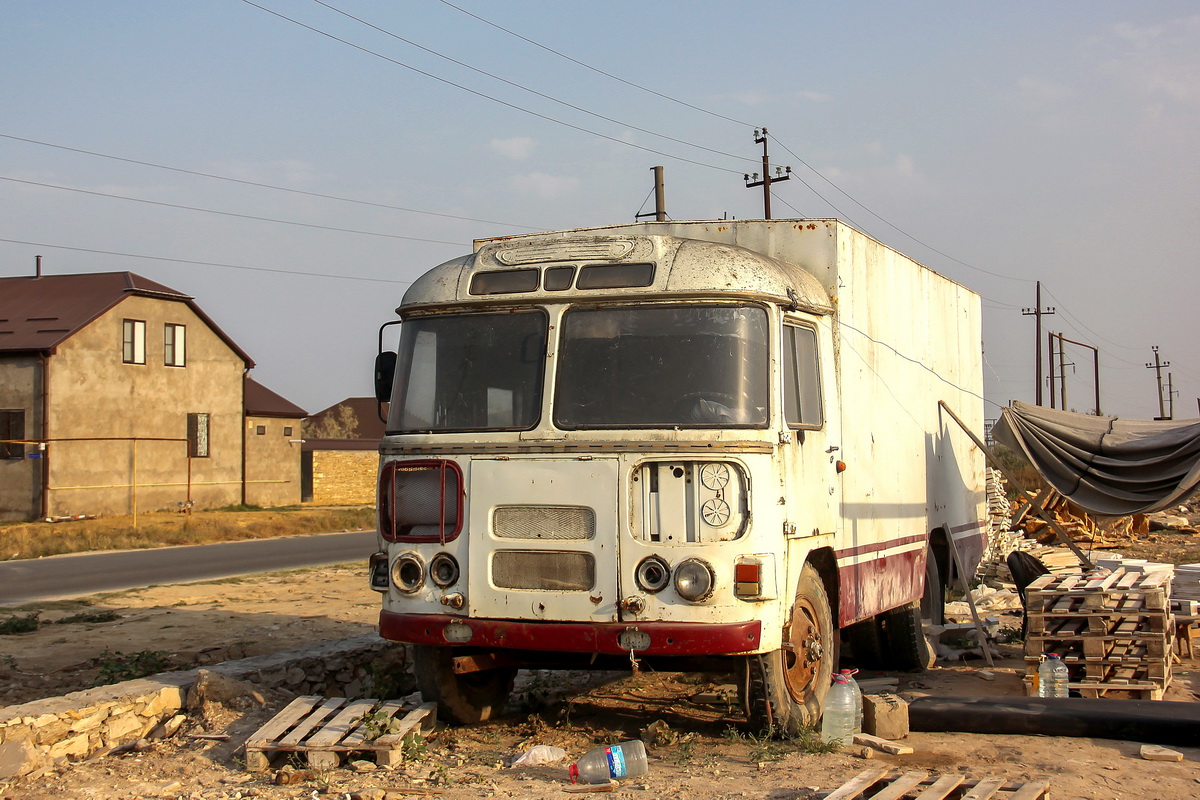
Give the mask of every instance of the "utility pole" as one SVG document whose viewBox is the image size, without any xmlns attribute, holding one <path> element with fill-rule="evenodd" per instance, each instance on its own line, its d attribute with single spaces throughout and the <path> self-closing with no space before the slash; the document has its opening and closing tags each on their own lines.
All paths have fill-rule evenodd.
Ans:
<svg viewBox="0 0 1200 800">
<path fill-rule="evenodd" d="M 1146 362 L 1145 367 L 1156 371 L 1156 383 L 1158 395 L 1159 416 L 1154 419 L 1163 420 L 1168 418 L 1165 411 L 1162 378 L 1161 373 L 1163 368 L 1170 367 L 1170 362 L 1160 362 L 1158 346 L 1152 346 L 1152 350 L 1155 360 L 1153 364 Z"/>
<path fill-rule="evenodd" d="M 1063 334 L 1058 333 L 1060 352 L 1064 342 L 1087 348 L 1093 351 L 1094 390 L 1095 414 L 1101 417 L 1100 400 L 1100 381 L 1099 372 L 1098 349 L 1094 346 L 1082 342 L 1066 339 Z M 1064 410 L 1066 405 L 1065 400 L 1065 389 L 1063 404 Z"/>
<path fill-rule="evenodd" d="M 641 213 L 635 214 L 635 219 L 639 219 L 643 217 L 653 216 L 657 222 L 666 221 L 667 217 L 665 207 L 664 166 L 656 166 L 651 168 L 654 175 L 655 212 L 651 213 Z"/>
<path fill-rule="evenodd" d="M 791 167 L 782 168 L 777 166 L 775 178 L 771 176 L 767 146 L 768 131 L 765 127 L 754 131 L 755 143 L 763 145 L 762 162 L 762 180 L 757 173 L 743 175 L 747 188 L 755 188 L 761 186 L 763 189 L 764 219 L 771 220 L 771 202 L 770 187 L 772 183 L 789 180 L 791 173 Z"/>
<path fill-rule="evenodd" d="M 1167 415 L 1167 419 L 1174 420 L 1174 412 L 1173 408 L 1174 402 L 1174 397 L 1179 393 L 1173 389 L 1173 374 L 1168 372 L 1167 385 L 1167 390 L 1166 394 L 1167 398 L 1167 406 L 1168 410 Z"/>
<path fill-rule="evenodd" d="M 1042 308 L 1040 280 L 1036 285 L 1036 306 L 1032 309 L 1026 308 L 1022 310 L 1022 315 L 1035 315 L 1036 381 L 1035 404 L 1042 406 L 1042 353 L 1041 349 L 1042 335 L 1041 316 L 1055 314 L 1055 308 L 1051 307 L 1047 309 Z"/>
</svg>

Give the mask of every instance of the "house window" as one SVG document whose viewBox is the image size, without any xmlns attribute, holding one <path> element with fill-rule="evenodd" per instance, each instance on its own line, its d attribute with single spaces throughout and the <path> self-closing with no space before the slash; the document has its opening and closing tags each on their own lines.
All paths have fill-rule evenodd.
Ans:
<svg viewBox="0 0 1200 800">
<path fill-rule="evenodd" d="M 123 363 L 132 364 L 145 364 L 145 341 L 146 325 L 145 321 L 126 319 L 123 323 Z"/>
<path fill-rule="evenodd" d="M 189 413 L 187 420 L 187 435 L 189 450 L 189 456 L 193 458 L 207 458 L 210 454 L 209 450 L 210 438 L 209 424 L 210 420 L 208 413 Z"/>
<path fill-rule="evenodd" d="M 266 435 L 266 426 L 262 425 L 258 425 L 256 429 L 257 435 Z"/>
<path fill-rule="evenodd" d="M 292 436 L 293 427 L 287 426 L 283 428 L 283 434 L 286 438 Z"/>
<path fill-rule="evenodd" d="M 24 445 L 12 440 L 22 440 L 25 436 L 25 410 L 0 410 L 0 459 L 24 459 Z"/>
<path fill-rule="evenodd" d="M 186 365 L 185 356 L 185 325 L 167 323 L 164 328 L 164 365 L 182 367 Z"/>
<path fill-rule="evenodd" d="M 784 325 L 784 357 L 783 361 L 784 377 L 784 410 L 785 420 L 790 427 L 819 428 L 824 424 L 823 415 L 816 333 L 814 329 L 802 326 Z"/>
</svg>

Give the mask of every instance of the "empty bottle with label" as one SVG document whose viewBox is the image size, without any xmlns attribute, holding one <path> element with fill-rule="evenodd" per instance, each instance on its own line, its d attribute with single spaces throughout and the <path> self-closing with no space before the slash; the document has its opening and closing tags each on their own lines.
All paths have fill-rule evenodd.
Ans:
<svg viewBox="0 0 1200 800">
<path fill-rule="evenodd" d="M 1047 653 L 1039 665 L 1038 672 L 1038 697 L 1056 697 L 1065 698 L 1069 696 L 1068 684 L 1069 680 L 1069 673 L 1066 665 L 1056 653 Z"/>
<path fill-rule="evenodd" d="M 863 697 L 861 689 L 853 676 L 858 673 L 858 669 L 844 669 L 839 672 L 845 677 L 853 695 L 855 703 L 853 732 L 862 732 L 863 718 Z"/>
<path fill-rule="evenodd" d="M 853 695 L 845 676 L 836 673 L 832 678 L 834 682 L 826 696 L 821 724 L 821 739 L 841 745 L 848 742 L 853 738 L 855 713 Z"/>
<path fill-rule="evenodd" d="M 621 779 L 645 774 L 648 768 L 645 746 L 641 740 L 632 740 L 611 745 L 594 748 L 585 754 L 569 767 L 569 774 L 572 783 L 582 782 L 586 784 L 605 784 L 611 779 Z"/>
</svg>

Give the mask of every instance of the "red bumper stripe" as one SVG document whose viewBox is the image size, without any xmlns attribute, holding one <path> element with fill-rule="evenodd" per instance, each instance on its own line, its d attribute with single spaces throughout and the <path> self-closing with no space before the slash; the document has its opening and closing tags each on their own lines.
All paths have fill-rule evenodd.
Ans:
<svg viewBox="0 0 1200 800">
<path fill-rule="evenodd" d="M 637 651 L 639 655 L 670 656 L 715 655 L 756 651 L 761 640 L 761 621 L 724 624 L 659 622 L 625 623 L 541 622 L 469 619 L 447 615 L 410 615 L 380 611 L 380 635 L 394 641 L 424 645 L 448 645 L 442 633 L 447 623 L 456 622 L 468 626 L 474 634 L 471 640 L 462 644 L 487 648 L 610 654 L 624 654 L 630 652 L 618 645 L 618 636 L 624 631 L 636 629 L 650 637 L 650 647 Z"/>
</svg>

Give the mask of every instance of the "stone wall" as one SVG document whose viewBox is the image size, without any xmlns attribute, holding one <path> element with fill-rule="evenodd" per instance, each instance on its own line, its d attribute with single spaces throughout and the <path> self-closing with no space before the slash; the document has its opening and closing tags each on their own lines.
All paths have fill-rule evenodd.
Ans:
<svg viewBox="0 0 1200 800">
<path fill-rule="evenodd" d="M 79 760 L 151 735 L 161 725 L 185 709 L 187 696 L 199 670 L 161 674 L 0 709 L 0 779 L 29 772 L 45 762 L 62 759 Z M 285 689 L 298 695 L 309 694 L 333 697 L 399 697 L 414 690 L 415 684 L 406 648 L 381 639 L 376 633 L 348 639 L 321 643 L 305 648 L 214 665 L 210 671 L 266 687 Z"/>
<path fill-rule="evenodd" d="M 365 450 L 314 450 L 312 454 L 312 502 L 321 505 L 373 505 L 376 501 L 376 483 L 379 461 L 378 449 Z"/>
</svg>

